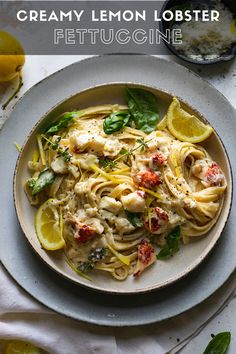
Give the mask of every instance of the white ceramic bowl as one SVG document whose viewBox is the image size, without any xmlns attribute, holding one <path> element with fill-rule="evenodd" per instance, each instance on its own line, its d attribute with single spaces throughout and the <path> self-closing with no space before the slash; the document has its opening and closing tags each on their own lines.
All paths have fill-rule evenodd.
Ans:
<svg viewBox="0 0 236 354">
<path fill-rule="evenodd" d="M 203 262 L 206 257 L 212 250 L 220 236 L 226 223 L 230 210 L 232 199 L 232 181 L 231 170 L 229 160 L 223 144 L 218 135 L 214 133 L 202 144 L 207 150 L 215 161 L 219 163 L 225 174 L 228 185 L 224 200 L 224 204 L 219 218 L 217 222 L 206 236 L 186 246 L 182 246 L 179 252 L 173 257 L 166 261 L 158 261 L 141 276 L 137 279 L 131 276 L 124 281 L 120 282 L 101 272 L 97 272 L 93 274 L 93 283 L 75 274 L 66 263 L 63 251 L 49 252 L 42 249 L 36 235 L 34 227 L 34 217 L 36 210 L 29 203 L 23 188 L 25 181 L 30 177 L 27 165 L 28 161 L 32 159 L 32 155 L 33 151 L 36 147 L 36 135 L 42 132 L 44 127 L 46 126 L 60 114 L 66 111 L 85 108 L 89 106 L 111 103 L 124 103 L 124 90 L 125 86 L 129 86 L 142 87 L 150 90 L 157 96 L 160 107 L 161 115 L 164 115 L 168 106 L 171 102 L 173 95 L 154 88 L 132 83 L 112 83 L 91 88 L 70 97 L 51 109 L 46 115 L 42 117 L 30 133 L 25 142 L 21 153 L 17 161 L 14 178 L 14 196 L 15 206 L 19 222 L 26 237 L 32 247 L 38 256 L 59 274 L 85 287 L 104 292 L 119 294 L 130 294 L 146 292 L 162 288 L 177 281 L 185 276 Z M 182 105 L 189 113 L 193 113 L 206 122 L 207 120 L 185 102 L 181 101 Z"/>
</svg>

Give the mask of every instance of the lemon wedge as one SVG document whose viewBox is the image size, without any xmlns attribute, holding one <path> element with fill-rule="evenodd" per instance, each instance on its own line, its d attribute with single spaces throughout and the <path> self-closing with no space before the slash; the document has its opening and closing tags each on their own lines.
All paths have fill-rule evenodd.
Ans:
<svg viewBox="0 0 236 354">
<path fill-rule="evenodd" d="M 36 214 L 35 219 L 35 229 L 39 240 L 43 248 L 47 250 L 57 250 L 62 248 L 66 245 L 63 236 L 63 228 L 62 215 L 60 210 L 58 206 L 58 202 L 54 199 L 49 199 L 41 205 Z"/>
<path fill-rule="evenodd" d="M 172 135 L 178 139 L 185 142 L 196 143 L 202 142 L 206 139 L 212 134 L 213 130 L 212 126 L 206 125 L 202 122 L 195 116 L 190 114 L 181 108 L 179 100 L 175 96 L 169 108 L 167 114 L 167 126 Z"/>
<path fill-rule="evenodd" d="M 42 353 L 41 350 L 36 347 L 30 343 L 23 341 L 15 340 L 11 340 L 7 345 L 6 350 L 6 354 L 40 354 Z"/>
</svg>

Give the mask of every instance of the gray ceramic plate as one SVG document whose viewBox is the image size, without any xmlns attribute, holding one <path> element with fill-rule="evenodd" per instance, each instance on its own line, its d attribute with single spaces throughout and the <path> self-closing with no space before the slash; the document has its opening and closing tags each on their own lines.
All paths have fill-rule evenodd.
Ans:
<svg viewBox="0 0 236 354">
<path fill-rule="evenodd" d="M 39 118 L 45 114 L 51 107 L 70 95 L 90 87 L 110 82 L 138 82 L 145 85 L 157 87 L 164 91 L 173 92 L 201 112 L 211 123 L 224 141 L 227 150 L 230 156 L 234 156 L 236 149 L 235 135 L 236 125 L 236 114 L 233 108 L 221 94 L 207 83 L 184 68 L 173 63 L 147 56 L 117 56 L 96 57 L 74 64 L 55 74 L 38 84 L 17 104 L 11 117 L 1 132 L 0 147 L 1 155 L 7 149 L 8 155 L 1 161 L 0 177 L 2 189 L 1 202 L 4 207 L 0 215 L 1 229 L 0 250 L 3 263 L 12 276 L 21 286 L 42 303 L 59 312 L 74 318 L 94 323 L 114 326 L 135 325 L 155 322 L 172 317 L 190 308 L 204 300 L 220 287 L 233 271 L 235 267 L 236 251 L 236 239 L 233 231 L 236 227 L 235 210 L 233 206 L 227 225 L 221 237 L 214 250 L 201 266 L 192 272 L 190 276 L 167 288 L 143 295 L 122 296 L 94 293 L 68 281 L 51 270 L 34 254 L 26 241 L 18 224 L 15 213 L 12 195 L 12 177 L 17 157 L 13 142 L 17 141 L 21 144 Z M 233 159 L 232 164 L 234 169 L 236 164 Z"/>
<path fill-rule="evenodd" d="M 86 108 L 90 106 L 111 103 L 125 104 L 124 96 L 127 84 L 127 83 L 106 84 L 82 91 L 59 104 L 43 117 L 30 134 L 25 143 L 17 163 L 14 184 L 14 197 L 17 215 L 23 231 L 36 253 L 53 269 L 65 277 L 77 283 L 89 288 L 104 292 L 116 294 L 132 294 L 145 292 L 158 289 L 171 284 L 184 277 L 203 261 L 215 245 L 221 234 L 228 217 L 231 204 L 232 190 L 232 184 L 230 166 L 225 150 L 218 136 L 214 133 L 202 144 L 207 150 L 215 161 L 219 163 L 225 173 L 228 185 L 225 196 L 222 210 L 219 218 L 213 228 L 202 238 L 186 246 L 182 246 L 179 252 L 173 257 L 167 261 L 158 261 L 151 267 L 140 277 L 136 278 L 129 276 L 126 280 L 121 282 L 116 280 L 108 274 L 103 272 L 95 272 L 92 274 L 93 282 L 77 275 L 67 264 L 63 251 L 53 252 L 48 252 L 41 248 L 36 235 L 34 225 L 35 214 L 37 209 L 31 206 L 22 187 L 26 181 L 30 176 L 27 166 L 33 155 L 33 152 L 36 148 L 36 139 L 37 135 L 44 131 L 44 127 L 48 125 L 63 112 Z M 162 117 L 166 114 L 167 109 L 173 98 L 171 95 L 157 89 L 144 86 L 140 86 L 129 83 L 129 87 L 133 86 L 151 90 L 156 95 Z M 191 114 L 197 114 L 192 108 L 181 103 Z"/>
</svg>

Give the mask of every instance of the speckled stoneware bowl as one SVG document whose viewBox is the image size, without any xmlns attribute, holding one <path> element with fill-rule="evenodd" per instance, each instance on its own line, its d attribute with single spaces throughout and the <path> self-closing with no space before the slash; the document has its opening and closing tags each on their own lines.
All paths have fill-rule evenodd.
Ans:
<svg viewBox="0 0 236 354">
<path fill-rule="evenodd" d="M 211 137 L 202 144 L 216 161 L 220 164 L 226 176 L 228 185 L 221 214 L 217 222 L 210 232 L 204 237 L 186 246 L 181 246 L 180 251 L 168 261 L 158 261 L 137 279 L 132 276 L 121 282 L 110 277 L 109 275 L 97 272 L 93 273 L 93 283 L 75 274 L 66 263 L 63 251 L 49 252 L 42 249 L 37 238 L 34 227 L 34 218 L 36 209 L 30 205 L 23 188 L 25 182 L 29 177 L 29 172 L 27 168 L 28 161 L 32 159 L 32 153 L 36 146 L 36 135 L 42 132 L 45 126 L 63 112 L 95 105 L 109 103 L 124 103 L 124 90 L 126 85 L 138 87 L 142 87 L 151 91 L 156 95 L 160 106 L 161 115 L 164 116 L 168 106 L 174 96 L 156 88 L 125 82 L 127 83 L 115 83 L 103 85 L 84 90 L 68 98 L 53 108 L 43 117 L 39 121 L 26 139 L 22 152 L 19 157 L 16 166 L 14 180 L 14 197 L 16 210 L 19 221 L 23 231 L 32 248 L 41 259 L 50 267 L 63 276 L 79 284 L 91 289 L 114 294 L 131 294 L 151 291 L 164 287 L 173 283 L 184 277 L 201 263 L 211 251 L 219 238 L 226 223 L 230 210 L 232 195 L 232 184 L 230 164 L 224 146 L 217 133 L 213 133 Z M 184 108 L 190 113 L 195 113 L 201 120 L 207 121 L 200 114 L 186 103 L 181 101 Z"/>
</svg>

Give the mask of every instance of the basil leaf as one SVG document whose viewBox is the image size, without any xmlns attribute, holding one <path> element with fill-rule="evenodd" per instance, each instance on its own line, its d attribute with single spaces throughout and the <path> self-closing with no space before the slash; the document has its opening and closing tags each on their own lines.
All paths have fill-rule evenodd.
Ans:
<svg viewBox="0 0 236 354">
<path fill-rule="evenodd" d="M 179 250 L 180 234 L 180 226 L 176 226 L 175 228 L 170 231 L 166 237 L 166 244 L 161 250 L 157 256 L 157 259 L 162 260 L 170 258 L 175 253 Z"/>
<path fill-rule="evenodd" d="M 36 195 L 37 194 L 53 183 L 55 176 L 54 172 L 48 169 L 46 169 L 40 173 L 38 178 L 35 183 L 32 189 L 32 195 Z"/>
<path fill-rule="evenodd" d="M 67 128 L 69 124 L 72 120 L 74 118 L 79 115 L 79 111 L 74 111 L 72 112 L 68 112 L 62 115 L 60 119 L 58 121 L 54 122 L 46 129 L 45 134 L 53 134 L 59 131 L 64 128 Z"/>
<path fill-rule="evenodd" d="M 130 121 L 130 114 L 126 112 L 115 112 L 113 113 L 112 113 L 104 120 L 103 125 L 103 129 L 106 134 L 108 134 L 108 135 L 118 131 L 125 127 Z"/>
<path fill-rule="evenodd" d="M 231 336 L 230 332 L 221 332 L 214 336 L 207 346 L 203 354 L 225 354 L 227 350 L 231 340 Z"/>
<path fill-rule="evenodd" d="M 127 88 L 127 97 L 128 107 L 137 128 L 145 132 L 145 133 L 149 133 L 155 130 L 158 122 L 160 120 L 159 111 L 155 95 L 148 91 L 140 89 Z"/>
<path fill-rule="evenodd" d="M 134 227 L 142 227 L 143 225 L 142 221 L 140 220 L 139 215 L 138 213 L 134 213 L 127 211 L 126 212 L 127 218 Z"/>
<path fill-rule="evenodd" d="M 157 257 L 157 259 L 162 260 L 170 258 L 172 256 L 172 252 L 170 248 L 168 247 L 170 246 L 165 245 L 167 246 L 164 246 L 158 254 Z"/>
<path fill-rule="evenodd" d="M 179 250 L 180 231 L 180 226 L 176 226 L 174 229 L 169 232 L 166 239 L 167 241 L 167 245 L 168 245 L 170 249 L 174 250 L 175 252 Z"/>
</svg>

